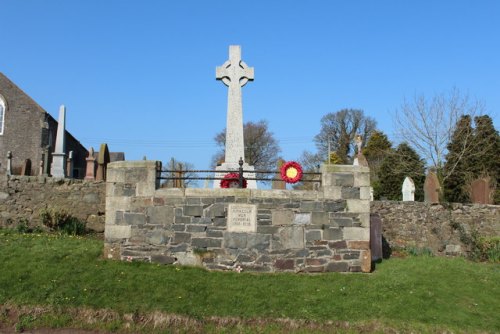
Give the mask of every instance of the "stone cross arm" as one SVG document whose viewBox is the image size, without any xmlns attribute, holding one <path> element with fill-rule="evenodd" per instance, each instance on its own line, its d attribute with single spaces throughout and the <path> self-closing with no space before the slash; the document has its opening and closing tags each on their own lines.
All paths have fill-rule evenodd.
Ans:
<svg viewBox="0 0 500 334">
<path fill-rule="evenodd" d="M 242 87 L 249 81 L 254 79 L 254 67 L 248 67 L 241 59 L 241 51 L 240 46 L 230 46 L 230 59 L 223 64 L 223 65 L 216 68 L 216 80 L 222 80 L 225 85 L 227 86 L 238 83 L 239 86 Z"/>
</svg>

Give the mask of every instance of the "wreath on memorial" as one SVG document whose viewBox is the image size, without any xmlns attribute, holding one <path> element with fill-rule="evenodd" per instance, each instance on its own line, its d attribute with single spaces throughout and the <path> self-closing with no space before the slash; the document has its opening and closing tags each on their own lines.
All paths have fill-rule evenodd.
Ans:
<svg viewBox="0 0 500 334">
<path fill-rule="evenodd" d="M 300 164 L 294 161 L 289 161 L 284 164 L 281 168 L 281 176 L 282 180 L 288 183 L 295 183 L 299 182 L 302 178 L 303 174 L 302 168 Z"/>
<path fill-rule="evenodd" d="M 220 185 L 221 188 L 230 188 L 231 182 L 232 184 L 234 182 L 239 183 L 239 174 L 237 173 L 229 173 L 224 176 L 223 180 L 221 180 Z M 247 181 L 244 177 L 242 186 L 243 188 L 247 188 Z"/>
</svg>

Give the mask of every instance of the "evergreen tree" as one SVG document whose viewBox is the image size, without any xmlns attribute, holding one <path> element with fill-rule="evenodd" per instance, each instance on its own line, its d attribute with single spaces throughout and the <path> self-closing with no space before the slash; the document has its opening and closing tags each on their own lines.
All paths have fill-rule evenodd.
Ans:
<svg viewBox="0 0 500 334">
<path fill-rule="evenodd" d="M 370 169 L 370 177 L 371 185 L 374 190 L 374 194 L 380 193 L 380 182 L 379 175 L 380 166 L 385 157 L 393 152 L 392 145 L 388 138 L 386 134 L 381 131 L 374 130 L 371 135 L 367 142 L 365 147 L 362 148 L 362 153 L 366 158 L 368 162 Z"/>
<path fill-rule="evenodd" d="M 443 181 L 445 199 L 450 202 L 461 202 L 459 203 L 469 202 L 469 196 L 467 188 L 467 184 L 473 176 L 473 172 L 471 166 L 474 164 L 471 158 L 474 153 L 473 146 L 474 148 L 473 130 L 471 122 L 471 117 L 468 115 L 463 115 L 458 121 L 450 141 L 447 146 L 448 152 L 446 156 L 446 161 L 443 174 L 448 176 Z"/>
<path fill-rule="evenodd" d="M 402 184 L 407 175 L 413 179 L 415 186 L 415 201 L 423 201 L 423 186 L 425 179 L 425 165 L 423 159 L 406 143 L 401 143 L 393 153 L 387 155 L 381 164 L 378 175 L 380 186 L 377 193 L 374 194 L 376 198 L 384 197 L 390 200 L 402 200 Z"/>
<path fill-rule="evenodd" d="M 494 201 L 496 204 L 500 203 L 500 136 L 493 124 L 491 117 L 486 115 L 475 117 L 474 146 L 479 154 L 475 155 L 472 160 L 473 164 L 472 169 L 475 179 L 484 176 L 489 176 L 496 185 L 496 192 L 494 197 Z"/>
</svg>

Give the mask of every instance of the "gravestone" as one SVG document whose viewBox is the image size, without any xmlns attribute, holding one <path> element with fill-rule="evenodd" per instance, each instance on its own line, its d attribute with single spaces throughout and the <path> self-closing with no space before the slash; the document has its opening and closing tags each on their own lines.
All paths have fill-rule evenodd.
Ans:
<svg viewBox="0 0 500 334">
<path fill-rule="evenodd" d="M 228 232 L 257 232 L 257 206 L 250 204 L 228 204 L 228 208 L 227 229 Z"/>
<path fill-rule="evenodd" d="M 7 161 L 6 174 L 8 175 L 12 175 L 12 153 L 13 152 L 9 151 L 7 153 Z"/>
<path fill-rule="evenodd" d="M 94 150 L 92 146 L 89 151 L 88 157 L 86 159 L 86 174 L 84 179 L 87 180 L 95 180 L 95 174 L 96 170 L 95 167 L 96 161 L 95 163 Z"/>
<path fill-rule="evenodd" d="M 24 163 L 21 170 L 21 175 L 26 176 L 30 176 L 31 174 L 31 161 L 30 159 L 26 159 L 24 162 Z"/>
<path fill-rule="evenodd" d="M 371 259 L 373 262 L 377 261 L 382 260 L 383 256 L 382 239 L 382 222 L 380 216 L 377 214 L 370 214 L 370 239 Z"/>
<path fill-rule="evenodd" d="M 49 145 L 45 147 L 43 152 L 43 174 L 44 176 L 48 176 L 49 174 L 49 162 L 50 156 L 49 158 L 50 147 L 51 149 L 50 145 Z"/>
<path fill-rule="evenodd" d="M 66 174 L 68 178 L 73 178 L 73 172 L 74 164 L 73 151 L 69 151 L 66 167 Z"/>
<path fill-rule="evenodd" d="M 100 147 L 100 150 L 98 154 L 97 163 L 98 164 L 96 176 L 96 181 L 105 181 L 106 179 L 106 173 L 107 165 L 110 161 L 110 156 L 107 144 L 103 143 Z"/>
<path fill-rule="evenodd" d="M 255 169 L 245 162 L 243 127 L 242 98 L 241 88 L 247 83 L 254 79 L 254 69 L 246 65 L 241 59 L 241 48 L 237 45 L 231 45 L 229 48 L 229 60 L 222 65 L 216 68 L 216 79 L 222 81 L 228 88 L 227 115 L 225 146 L 225 160 L 221 165 L 216 167 L 215 178 L 223 178 L 227 173 L 221 171 L 236 171 L 240 168 L 238 163 L 241 157 L 244 163 L 242 168 L 250 173 L 244 173 L 244 178 L 255 178 L 255 173 L 250 172 Z M 258 188 L 255 180 L 247 180 L 247 188 L 254 189 Z M 213 188 L 220 188 L 220 181 L 215 180 L 213 184 Z"/>
<path fill-rule="evenodd" d="M 52 154 L 53 160 L 52 158 L 51 173 L 52 177 L 57 178 L 65 178 L 66 174 L 65 134 L 65 120 L 66 110 L 64 105 L 61 105 L 59 112 L 58 126 L 57 128 L 56 143 L 55 150 Z"/>
<path fill-rule="evenodd" d="M 490 178 L 482 178 L 473 181 L 471 185 L 471 202 L 479 204 L 492 204 L 492 190 L 490 187 Z"/>
<path fill-rule="evenodd" d="M 286 189 L 286 182 L 284 181 L 279 181 L 273 180 L 272 183 L 272 189 L 278 190 L 282 190 Z M 283 159 L 279 159 L 277 163 L 277 165 L 278 173 L 280 172 L 282 167 L 285 162 Z"/>
<path fill-rule="evenodd" d="M 403 201 L 414 201 L 415 191 L 415 186 L 413 181 L 410 177 L 406 177 L 404 180 L 402 187 L 402 193 Z"/>
<path fill-rule="evenodd" d="M 437 175 L 432 171 L 429 171 L 426 177 L 424 184 L 424 201 L 427 203 L 439 203 L 439 197 L 441 189 Z"/>
</svg>

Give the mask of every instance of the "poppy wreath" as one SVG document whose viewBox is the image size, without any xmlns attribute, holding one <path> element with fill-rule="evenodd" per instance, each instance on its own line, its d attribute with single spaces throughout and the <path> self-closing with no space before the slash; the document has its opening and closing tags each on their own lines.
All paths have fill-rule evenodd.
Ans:
<svg viewBox="0 0 500 334">
<path fill-rule="evenodd" d="M 300 164 L 294 161 L 289 161 L 284 164 L 281 168 L 281 176 L 282 180 L 288 183 L 295 183 L 299 182 L 302 178 L 303 174 L 302 168 Z"/>
<path fill-rule="evenodd" d="M 233 182 L 239 182 L 239 174 L 237 173 L 229 173 L 225 175 L 223 180 L 220 181 L 220 187 L 223 188 L 230 188 L 230 184 Z M 247 181 L 244 177 L 242 187 L 245 188 L 247 187 Z"/>
</svg>

